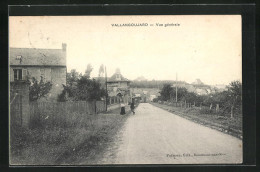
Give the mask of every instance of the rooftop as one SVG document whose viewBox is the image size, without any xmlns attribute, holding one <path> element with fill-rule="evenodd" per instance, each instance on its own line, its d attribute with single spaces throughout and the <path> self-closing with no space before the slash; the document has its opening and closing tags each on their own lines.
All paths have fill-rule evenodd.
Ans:
<svg viewBox="0 0 260 172">
<path fill-rule="evenodd" d="M 66 66 L 66 44 L 62 44 L 62 49 L 48 49 L 28 48 L 10 48 L 9 55 L 9 61 L 10 65 L 14 65 L 29 66 L 34 65 L 45 66 L 43 65 L 52 66 Z"/>
<path fill-rule="evenodd" d="M 119 69 L 116 69 L 116 72 L 109 78 L 107 82 L 119 82 L 117 81 L 126 82 L 130 82 L 130 80 L 129 80 L 122 75 Z"/>
</svg>

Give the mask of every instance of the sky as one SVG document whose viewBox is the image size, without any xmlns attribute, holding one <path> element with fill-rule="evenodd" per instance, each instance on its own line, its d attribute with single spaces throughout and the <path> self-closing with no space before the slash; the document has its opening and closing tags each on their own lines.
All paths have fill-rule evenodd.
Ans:
<svg viewBox="0 0 260 172">
<path fill-rule="evenodd" d="M 241 15 L 169 15 L 161 16 L 156 16 L 16 16 L 9 17 L 9 46 L 23 48 L 40 48 L 61 49 L 62 43 L 67 43 L 67 67 L 68 73 L 72 68 L 83 73 L 89 63 L 94 67 L 90 77 L 97 76 L 101 64 L 105 64 L 107 71 L 107 76 L 112 76 L 117 68 L 120 68 L 122 75 L 131 80 L 135 79 L 140 76 L 144 76 L 147 80 L 175 80 L 177 72 L 178 79 L 190 83 L 194 81 L 198 78 L 206 84 L 214 85 L 217 84 L 227 84 L 234 80 L 238 80 L 242 81 L 242 56 Z M 117 27 L 111 25 L 113 24 L 129 24 L 133 24 L 147 23 L 149 26 L 125 26 Z M 165 24 L 178 24 L 178 26 L 169 26 L 165 27 Z M 163 24 L 158 27 L 157 24 Z"/>
</svg>

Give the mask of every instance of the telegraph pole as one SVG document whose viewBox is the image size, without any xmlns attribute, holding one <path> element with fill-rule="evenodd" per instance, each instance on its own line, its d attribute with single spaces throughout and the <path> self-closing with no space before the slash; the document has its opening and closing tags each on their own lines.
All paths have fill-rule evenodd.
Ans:
<svg viewBox="0 0 260 172">
<path fill-rule="evenodd" d="M 177 91 L 178 93 L 177 89 L 178 91 L 177 86 L 177 72 L 176 75 L 176 104 L 177 102 Z"/>
<path fill-rule="evenodd" d="M 105 80 L 106 94 L 106 98 L 105 102 L 106 106 L 106 112 L 107 110 L 107 102 L 108 98 L 107 85 L 107 76 L 106 65 L 105 68 Z"/>
</svg>

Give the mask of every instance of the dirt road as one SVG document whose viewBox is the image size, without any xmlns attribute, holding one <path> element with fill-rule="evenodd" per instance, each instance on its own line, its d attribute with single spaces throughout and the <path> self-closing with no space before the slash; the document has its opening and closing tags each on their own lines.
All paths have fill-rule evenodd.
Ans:
<svg viewBox="0 0 260 172">
<path fill-rule="evenodd" d="M 126 123 L 121 131 L 107 150 L 101 163 L 104 164 L 202 164 L 200 163 L 206 164 L 223 163 L 227 164 L 232 163 L 242 163 L 242 141 L 236 138 L 220 132 L 189 121 L 171 113 L 146 103 L 141 103 L 136 110 L 136 114 L 131 116 L 126 122 Z"/>
</svg>

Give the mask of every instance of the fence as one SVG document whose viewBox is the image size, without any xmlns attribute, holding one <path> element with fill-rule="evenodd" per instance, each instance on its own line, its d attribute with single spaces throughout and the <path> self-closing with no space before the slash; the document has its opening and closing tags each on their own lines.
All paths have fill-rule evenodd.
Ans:
<svg viewBox="0 0 260 172">
<path fill-rule="evenodd" d="M 74 113 L 95 114 L 102 112 L 104 112 L 106 107 L 105 102 L 106 101 L 88 101 L 90 102 L 84 101 L 78 101 L 76 102 L 31 102 L 29 105 L 30 109 L 30 113 L 31 115 L 39 113 L 43 113 L 57 115 L 62 115 L 66 113 Z"/>
<path fill-rule="evenodd" d="M 96 113 L 98 113 L 106 111 L 106 105 L 105 101 L 96 101 Z"/>
<path fill-rule="evenodd" d="M 227 108 L 222 107 L 220 108 L 219 104 L 210 104 L 210 106 L 204 106 L 200 103 L 195 104 L 197 103 L 193 102 L 194 103 L 185 102 L 172 102 L 162 101 L 158 101 L 158 103 L 170 106 L 184 108 L 190 108 L 199 110 L 204 113 L 209 113 L 222 114 L 226 116 L 241 118 L 242 118 L 242 109 L 241 112 L 234 112 L 234 111 L 232 107 L 229 108 L 225 107 Z"/>
<path fill-rule="evenodd" d="M 88 115 L 97 114 L 105 111 L 106 110 L 106 106 L 105 101 L 89 101 L 91 102 L 83 101 L 80 101 L 76 102 L 30 102 L 28 108 L 29 106 L 29 121 L 36 118 L 42 117 L 46 118 L 55 119 L 70 118 L 69 115 L 73 113 L 74 114 L 76 113 L 84 115 Z M 22 95 L 16 95 L 16 97 L 12 96 L 11 95 L 10 105 L 10 109 L 11 125 L 19 125 L 21 126 L 23 122 L 22 109 Z"/>
</svg>

